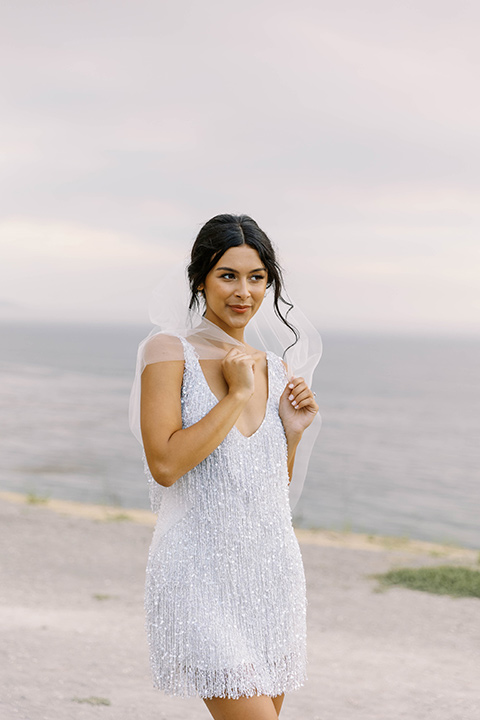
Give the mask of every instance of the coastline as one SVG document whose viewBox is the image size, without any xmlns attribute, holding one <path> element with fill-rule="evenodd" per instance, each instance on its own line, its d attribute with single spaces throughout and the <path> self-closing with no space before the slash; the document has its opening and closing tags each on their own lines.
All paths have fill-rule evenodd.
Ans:
<svg viewBox="0 0 480 720">
<path fill-rule="evenodd" d="M 386 550 L 428 555 L 435 557 L 470 560 L 474 563 L 479 557 L 480 549 L 465 548 L 454 544 L 445 544 L 423 541 L 409 538 L 323 529 L 311 529 L 295 528 L 295 533 L 300 544 L 378 552 Z M 79 502 L 50 498 L 36 498 L 27 494 L 0 490 L 0 500 L 22 505 L 41 506 L 60 514 L 100 521 L 128 521 L 153 528 L 156 521 L 156 515 L 148 510 Z"/>
</svg>

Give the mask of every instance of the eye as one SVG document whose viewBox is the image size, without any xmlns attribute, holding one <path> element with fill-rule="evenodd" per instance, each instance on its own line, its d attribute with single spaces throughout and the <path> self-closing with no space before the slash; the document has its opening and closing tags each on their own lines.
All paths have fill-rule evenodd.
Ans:
<svg viewBox="0 0 480 720">
<path fill-rule="evenodd" d="M 261 274 L 258 274 L 251 276 L 251 279 L 256 282 L 259 282 L 265 279 L 265 275 Z"/>
<path fill-rule="evenodd" d="M 235 277 L 233 273 L 229 272 L 225 272 L 219 277 L 227 279 L 232 279 Z"/>
</svg>

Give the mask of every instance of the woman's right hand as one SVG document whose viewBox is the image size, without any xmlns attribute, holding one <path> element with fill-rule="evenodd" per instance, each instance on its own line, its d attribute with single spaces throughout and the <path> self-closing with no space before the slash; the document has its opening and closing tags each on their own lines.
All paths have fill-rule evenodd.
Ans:
<svg viewBox="0 0 480 720">
<path fill-rule="evenodd" d="M 187 427 L 183 426 L 181 407 L 181 392 L 184 373 L 184 361 L 178 360 L 151 363 L 146 366 L 141 376 L 141 430 L 147 461 L 154 480 L 164 487 L 169 487 L 214 451 L 223 441 L 238 419 L 254 390 L 254 358 L 247 354 L 243 348 L 231 350 L 224 359 L 221 366 L 228 389 L 227 393 L 214 407 L 195 423 Z M 180 340 L 174 337 L 172 341 L 180 344 Z"/>
<path fill-rule="evenodd" d="M 243 350 L 239 348 L 234 348 L 227 353 L 222 362 L 221 367 L 228 389 L 229 394 L 233 394 L 241 396 L 248 400 L 253 394 L 255 386 L 254 378 L 255 364 L 254 358 Z"/>
</svg>

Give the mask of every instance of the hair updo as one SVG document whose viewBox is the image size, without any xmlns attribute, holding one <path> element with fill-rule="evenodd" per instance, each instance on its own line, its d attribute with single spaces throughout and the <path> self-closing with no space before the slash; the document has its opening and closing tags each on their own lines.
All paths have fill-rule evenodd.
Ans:
<svg viewBox="0 0 480 720">
<path fill-rule="evenodd" d="M 274 295 L 273 300 L 274 311 L 279 318 L 291 331 L 295 335 L 294 345 L 299 339 L 298 330 L 287 320 L 288 314 L 293 307 L 292 303 L 283 297 L 284 285 L 281 269 L 277 261 L 272 243 L 265 233 L 252 218 L 246 215 L 220 214 L 207 221 L 200 230 L 196 238 L 191 251 L 191 260 L 187 270 L 191 295 L 188 308 L 203 312 L 199 299 L 199 294 L 204 295 L 198 289 L 205 281 L 206 277 L 222 256 L 228 249 L 246 244 L 256 250 L 263 264 L 267 270 L 267 288 L 272 286 Z M 280 308 L 280 302 L 288 308 L 284 315 Z"/>
</svg>

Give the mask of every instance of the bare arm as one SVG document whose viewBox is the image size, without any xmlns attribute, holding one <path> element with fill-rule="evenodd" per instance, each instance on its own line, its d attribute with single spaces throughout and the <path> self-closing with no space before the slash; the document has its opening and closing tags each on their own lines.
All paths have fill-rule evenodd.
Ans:
<svg viewBox="0 0 480 720">
<path fill-rule="evenodd" d="M 287 464 L 288 470 L 289 482 L 291 482 L 293 474 L 293 470 L 296 452 L 301 436 L 297 438 L 289 437 L 287 435 Z"/>
<path fill-rule="evenodd" d="M 168 487 L 207 457 L 223 441 L 234 425 L 254 390 L 253 359 L 240 350 L 233 350 L 227 355 L 222 364 L 222 369 L 229 389 L 227 395 L 213 407 L 211 411 L 198 422 L 187 428 L 182 428 L 182 422 L 180 398 L 184 361 L 169 361 L 153 363 L 146 367 L 142 375 L 141 404 L 141 428 L 146 457 L 153 478 L 161 485 Z"/>
</svg>

